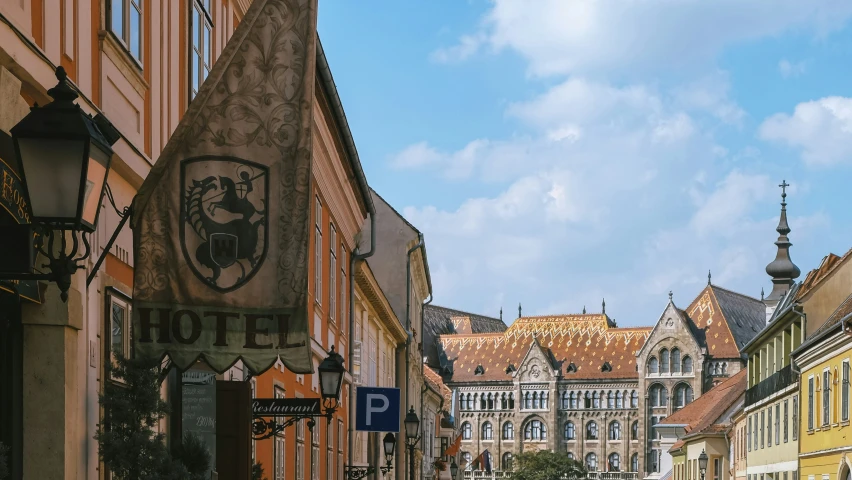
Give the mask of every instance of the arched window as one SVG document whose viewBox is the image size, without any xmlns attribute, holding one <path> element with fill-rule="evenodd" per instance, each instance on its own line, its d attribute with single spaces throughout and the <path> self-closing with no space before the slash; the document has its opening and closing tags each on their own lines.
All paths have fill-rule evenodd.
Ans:
<svg viewBox="0 0 852 480">
<path fill-rule="evenodd" d="M 548 392 L 541 392 L 540 397 L 540 408 L 543 409 L 547 409 L 548 407 Z"/>
<path fill-rule="evenodd" d="M 631 471 L 634 472 L 638 472 L 639 468 L 639 463 L 638 454 L 634 453 L 631 458 Z"/>
<path fill-rule="evenodd" d="M 620 391 L 616 393 L 616 402 L 615 407 L 619 409 L 623 408 L 623 395 Z"/>
<path fill-rule="evenodd" d="M 593 453 L 588 453 L 586 456 L 586 468 L 590 471 L 597 471 L 597 459 L 596 454 L 592 452 Z"/>
<path fill-rule="evenodd" d="M 513 457 L 511 453 L 507 452 L 505 453 L 504 453 L 502 457 L 501 468 L 504 471 L 511 471 L 513 467 L 512 465 Z"/>
<path fill-rule="evenodd" d="M 491 422 L 486 422 L 482 424 L 481 430 L 481 434 L 482 440 L 493 440 L 493 430 Z"/>
<path fill-rule="evenodd" d="M 575 458 L 573 452 L 569 451 L 567 452 L 567 456 L 570 460 L 574 460 Z"/>
<path fill-rule="evenodd" d="M 615 408 L 615 397 L 613 392 L 609 391 L 607 395 L 607 408 L 611 409 Z"/>
<path fill-rule="evenodd" d="M 638 421 L 634 421 L 632 424 L 631 429 L 631 440 L 638 440 L 638 433 L 639 429 L 638 425 Z"/>
<path fill-rule="evenodd" d="M 666 388 L 659 384 L 656 384 L 651 387 L 650 392 L 650 397 L 649 399 L 651 407 L 663 407 L 667 406 L 667 392 Z"/>
<path fill-rule="evenodd" d="M 586 439 L 590 440 L 594 440 L 598 439 L 598 429 L 596 421 L 589 421 L 586 425 Z"/>
<path fill-rule="evenodd" d="M 723 375 L 727 374 L 727 366 L 728 366 L 727 362 L 723 362 L 721 366 L 721 374 Z"/>
<path fill-rule="evenodd" d="M 539 399 L 538 392 L 533 392 L 532 397 L 532 408 L 534 409 L 538 409 L 539 407 Z"/>
<path fill-rule="evenodd" d="M 613 472 L 619 472 L 621 467 L 620 466 L 620 457 L 618 453 L 611 453 L 608 458 L 608 471 Z"/>
<path fill-rule="evenodd" d="M 660 360 L 659 365 L 660 369 L 660 373 L 668 373 L 670 364 L 669 351 L 666 349 L 662 349 L 660 352 Z"/>
<path fill-rule="evenodd" d="M 592 406 L 592 397 L 591 392 L 586 391 L 588 392 L 585 392 L 584 404 L 584 408 L 588 409 L 593 407 Z"/>
<path fill-rule="evenodd" d="M 684 374 L 688 374 L 693 373 L 693 363 L 691 357 L 687 356 L 685 356 L 682 362 L 683 366 L 682 370 Z"/>
<path fill-rule="evenodd" d="M 658 361 L 655 357 L 651 357 L 648 362 L 648 373 L 651 374 L 655 374 L 659 373 L 659 366 Z"/>
<path fill-rule="evenodd" d="M 502 438 L 505 440 L 510 440 L 514 439 L 514 429 L 512 421 L 508 421 L 503 424 L 502 431 Z"/>
<path fill-rule="evenodd" d="M 524 393 L 524 409 L 528 409 L 532 408 L 532 402 L 531 393 L 528 391 Z"/>
<path fill-rule="evenodd" d="M 467 452 L 462 452 L 463 465 L 465 466 L 470 465 L 472 461 L 472 457 L 471 453 Z"/>
<path fill-rule="evenodd" d="M 600 408 L 600 396 L 598 392 L 597 391 L 593 393 L 593 408 L 597 409 Z"/>
<path fill-rule="evenodd" d="M 673 374 L 675 373 L 679 374 L 681 371 L 681 354 L 679 349 L 675 348 L 671 350 L 671 370 Z"/>
<path fill-rule="evenodd" d="M 472 427 L 470 423 L 465 421 L 462 425 L 462 437 L 464 440 L 468 440 L 472 438 Z"/>
<path fill-rule="evenodd" d="M 547 436 L 546 431 L 546 427 L 541 421 L 537 420 L 532 420 L 525 426 L 524 431 L 524 440 L 532 440 L 536 441 L 541 440 L 546 440 Z"/>
<path fill-rule="evenodd" d="M 465 394 L 461 394 L 460 396 L 460 400 L 459 405 L 460 410 L 465 410 L 467 409 L 466 400 L 466 396 Z"/>
<path fill-rule="evenodd" d="M 573 422 L 569 420 L 565 422 L 564 429 L 564 438 L 567 440 L 575 440 L 575 426 Z"/>
<path fill-rule="evenodd" d="M 569 400 L 569 394 L 567 390 L 563 391 L 561 395 L 561 399 L 560 408 L 565 409 L 569 408 L 569 403 L 568 398 Z"/>
<path fill-rule="evenodd" d="M 631 394 L 631 407 L 634 408 L 638 408 L 638 401 L 639 399 L 638 392 L 634 390 Z"/>
<path fill-rule="evenodd" d="M 501 396 L 501 409 L 505 410 L 508 408 L 508 404 L 507 397 L 505 393 L 504 392 Z"/>
<path fill-rule="evenodd" d="M 569 399 L 569 405 L 571 409 L 578 409 L 579 407 L 579 401 L 581 394 L 578 392 L 571 392 Z"/>
<path fill-rule="evenodd" d="M 475 396 L 469 393 L 468 392 L 467 399 L 467 409 L 469 410 L 473 410 L 474 408 Z"/>
<path fill-rule="evenodd" d="M 485 410 L 487 406 L 486 403 L 486 395 L 483 393 L 480 398 L 480 410 Z"/>
<path fill-rule="evenodd" d="M 620 440 L 621 434 L 620 423 L 617 421 L 612 421 L 609 425 L 609 440 Z"/>
<path fill-rule="evenodd" d="M 489 393 L 487 397 L 487 409 L 492 410 L 494 409 L 494 400 L 491 393 Z"/>
<path fill-rule="evenodd" d="M 674 394 L 674 406 L 677 408 L 681 408 L 685 406 L 693 401 L 693 391 L 690 385 L 682 383 L 675 387 Z"/>
</svg>

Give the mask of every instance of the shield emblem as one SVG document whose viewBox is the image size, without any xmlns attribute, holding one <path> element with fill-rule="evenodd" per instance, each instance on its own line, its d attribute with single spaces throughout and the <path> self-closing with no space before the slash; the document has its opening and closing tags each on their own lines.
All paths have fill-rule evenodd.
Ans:
<svg viewBox="0 0 852 480">
<path fill-rule="evenodd" d="M 181 162 L 181 244 L 185 260 L 195 275 L 212 289 L 222 292 L 234 291 L 249 281 L 262 265 L 266 256 L 268 240 L 266 225 L 268 198 L 268 167 L 235 157 L 214 156 L 188 158 Z"/>
</svg>

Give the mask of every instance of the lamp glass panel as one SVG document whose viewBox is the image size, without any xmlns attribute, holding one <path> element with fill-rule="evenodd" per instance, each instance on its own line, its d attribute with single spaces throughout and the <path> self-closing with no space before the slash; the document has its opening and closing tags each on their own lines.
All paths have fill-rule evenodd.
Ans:
<svg viewBox="0 0 852 480">
<path fill-rule="evenodd" d="M 338 372 L 320 370 L 319 372 L 321 385 L 321 393 L 324 398 L 337 398 L 340 381 L 342 374 Z"/>
<path fill-rule="evenodd" d="M 49 139 L 37 138 L 17 138 L 23 171 L 34 219 L 58 219 L 70 222 L 76 221 L 83 163 L 83 156 L 86 144 L 84 140 Z"/>
<path fill-rule="evenodd" d="M 94 230 L 98 212 L 101 202 L 109 167 L 109 154 L 100 149 L 94 142 L 90 147 L 89 154 L 87 175 L 85 186 L 82 215 L 82 221 L 89 229 Z"/>
</svg>

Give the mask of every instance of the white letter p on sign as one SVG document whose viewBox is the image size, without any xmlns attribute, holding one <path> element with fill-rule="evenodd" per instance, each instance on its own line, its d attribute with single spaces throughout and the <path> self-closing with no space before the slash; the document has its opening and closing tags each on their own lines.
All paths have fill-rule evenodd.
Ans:
<svg viewBox="0 0 852 480">
<path fill-rule="evenodd" d="M 383 395 L 379 394 L 366 394 L 366 424 L 371 426 L 371 417 L 374 412 L 377 413 L 385 412 L 389 407 L 389 401 L 387 397 Z M 374 404 L 374 400 L 378 400 L 381 402 L 381 406 L 375 407 Z"/>
</svg>

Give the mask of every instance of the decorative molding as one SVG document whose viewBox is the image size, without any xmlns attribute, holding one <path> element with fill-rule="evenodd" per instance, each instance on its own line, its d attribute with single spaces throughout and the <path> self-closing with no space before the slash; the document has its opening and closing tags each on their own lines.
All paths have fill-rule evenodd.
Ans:
<svg viewBox="0 0 852 480">
<path fill-rule="evenodd" d="M 138 94 L 143 97 L 149 88 L 149 84 L 145 79 L 142 69 L 125 48 L 115 37 L 111 32 L 105 30 L 101 30 L 98 35 L 101 42 L 102 50 L 124 76 Z"/>
</svg>

